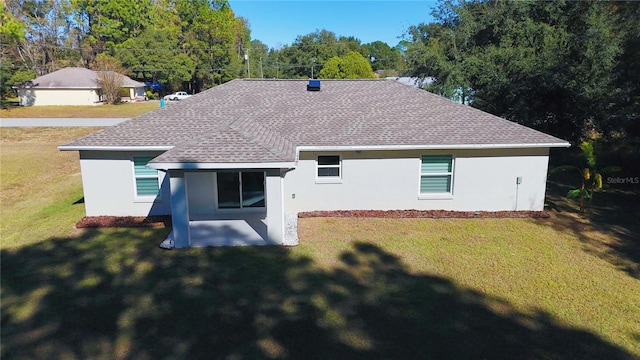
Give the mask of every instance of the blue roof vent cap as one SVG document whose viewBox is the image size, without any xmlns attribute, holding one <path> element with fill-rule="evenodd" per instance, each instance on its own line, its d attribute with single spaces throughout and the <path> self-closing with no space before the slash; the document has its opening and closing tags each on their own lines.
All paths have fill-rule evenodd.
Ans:
<svg viewBox="0 0 640 360">
<path fill-rule="evenodd" d="M 321 83 L 320 85 L 320 80 L 312 80 L 314 79 L 310 80 L 307 86 L 307 91 L 320 91 Z"/>
</svg>

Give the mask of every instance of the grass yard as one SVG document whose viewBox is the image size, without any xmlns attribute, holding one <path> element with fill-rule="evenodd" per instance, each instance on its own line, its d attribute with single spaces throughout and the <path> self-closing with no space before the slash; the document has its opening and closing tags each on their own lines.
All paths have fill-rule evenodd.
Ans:
<svg viewBox="0 0 640 360">
<path fill-rule="evenodd" d="M 32 106 L 28 107 L 12 106 L 0 109 L 0 117 L 3 118 L 131 118 L 159 108 L 159 101 L 144 101 L 146 102 L 128 103 L 123 103 L 115 105 L 83 106 Z"/>
<path fill-rule="evenodd" d="M 99 358 L 120 359 L 190 358 L 393 359 L 431 358 L 438 359 L 541 359 L 640 359 L 640 283 L 638 269 L 637 225 L 631 220 L 638 209 L 638 191 L 602 196 L 597 210 L 602 216 L 589 220 L 574 216 L 570 203 L 553 197 L 552 219 L 301 219 L 299 225 L 300 245 L 294 248 L 264 247 L 211 248 L 167 251 L 157 248 L 170 229 L 91 229 L 71 234 L 71 225 L 82 216 L 82 205 L 74 204 L 81 194 L 76 154 L 58 152 L 53 145 L 89 130 L 17 130 L 6 134 L 2 128 L 2 247 L 1 359 Z M 4 228 L 5 214 L 17 212 L 26 218 L 19 227 Z M 49 194 L 42 184 L 63 184 L 69 179 L 68 190 Z M 606 216 L 610 206 L 618 209 L 619 216 Z M 39 227 L 49 229 L 28 233 L 30 227 Z M 48 201 L 28 203 L 27 197 Z M 559 184 L 552 192 L 564 191 Z"/>
<path fill-rule="evenodd" d="M 82 199 L 81 178 L 77 152 L 62 152 L 57 150 L 57 146 L 100 129 L 98 128 L 0 128 L 0 208 L 2 216 L 0 218 L 0 248 L 20 247 L 52 237 L 68 235 L 74 225 L 84 214 L 84 205 L 78 202 Z"/>
</svg>

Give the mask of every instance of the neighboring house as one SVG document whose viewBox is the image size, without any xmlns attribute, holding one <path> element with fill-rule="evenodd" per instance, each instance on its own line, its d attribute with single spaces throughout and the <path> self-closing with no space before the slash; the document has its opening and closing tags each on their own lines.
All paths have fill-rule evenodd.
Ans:
<svg viewBox="0 0 640 360">
<path fill-rule="evenodd" d="M 77 67 L 67 67 L 40 77 L 34 79 L 14 87 L 18 91 L 19 103 L 22 106 L 65 105 L 99 105 L 103 103 L 98 72 L 89 69 Z M 144 83 L 135 81 L 125 75 L 121 75 L 123 78 L 123 87 L 128 95 L 128 99 L 144 99 L 145 94 L 144 89 Z"/>
<path fill-rule="evenodd" d="M 110 215 L 119 216 L 172 214 L 172 237 L 177 247 L 213 244 L 295 244 L 298 238 L 287 231 L 295 225 L 296 213 L 319 210 L 357 210 L 436 209 L 466 211 L 543 210 L 549 148 L 570 146 L 565 141 L 419 89 L 389 80 L 322 80 L 319 86 L 303 80 L 264 80 L 238 79 L 207 90 L 168 108 L 158 109 L 64 145 L 59 149 L 79 151 L 87 216 Z"/>
<path fill-rule="evenodd" d="M 434 78 L 430 77 L 423 78 L 415 77 L 386 77 L 386 79 L 393 80 L 397 81 L 406 85 L 410 85 L 419 88 L 424 88 L 434 82 Z"/>
</svg>

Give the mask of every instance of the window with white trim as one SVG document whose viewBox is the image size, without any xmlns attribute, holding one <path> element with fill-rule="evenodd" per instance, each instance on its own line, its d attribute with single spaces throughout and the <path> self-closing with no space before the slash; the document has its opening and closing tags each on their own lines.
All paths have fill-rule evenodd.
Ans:
<svg viewBox="0 0 640 360">
<path fill-rule="evenodd" d="M 147 163 L 154 158 L 151 156 L 142 156 L 138 157 L 133 157 L 135 184 L 135 194 L 139 197 L 148 197 L 157 196 L 159 192 L 159 176 L 157 170 L 146 167 Z"/>
<path fill-rule="evenodd" d="M 322 178 L 340 178 L 341 174 L 341 165 L 340 156 L 336 155 L 319 155 L 317 158 L 317 177 Z"/>
<path fill-rule="evenodd" d="M 420 194 L 452 194 L 453 165 L 453 157 L 450 155 L 423 155 L 421 159 L 420 182 Z"/>
</svg>

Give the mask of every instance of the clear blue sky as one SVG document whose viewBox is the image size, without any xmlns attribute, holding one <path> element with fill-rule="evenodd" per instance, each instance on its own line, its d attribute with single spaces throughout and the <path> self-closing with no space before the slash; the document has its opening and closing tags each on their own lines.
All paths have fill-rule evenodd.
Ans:
<svg viewBox="0 0 640 360">
<path fill-rule="evenodd" d="M 324 29 L 334 32 L 338 36 L 353 36 L 361 40 L 363 44 L 381 40 L 392 47 L 398 44 L 403 33 L 411 26 L 431 21 L 431 9 L 438 4 L 435 0 L 410 1 L 398 0 L 369 0 L 351 1 L 329 0 L 228 0 L 236 16 L 240 16 L 248 20 L 251 31 L 251 38 L 259 40 L 271 47 L 276 48 L 293 43 L 296 37 Z"/>
</svg>

